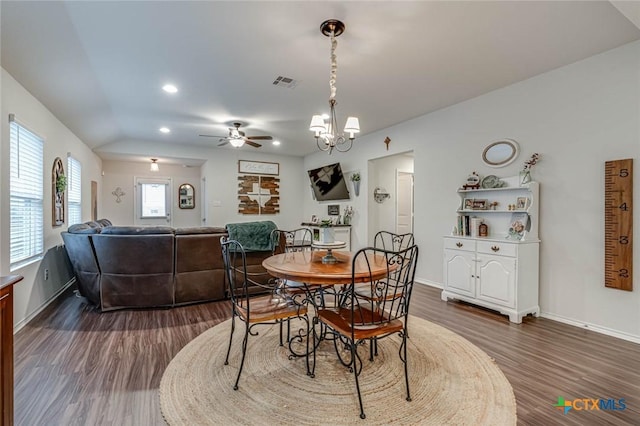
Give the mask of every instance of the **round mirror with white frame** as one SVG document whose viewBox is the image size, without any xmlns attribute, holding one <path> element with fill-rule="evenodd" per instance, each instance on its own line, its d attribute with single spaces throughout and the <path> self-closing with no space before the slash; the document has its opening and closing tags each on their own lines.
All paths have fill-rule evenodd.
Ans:
<svg viewBox="0 0 640 426">
<path fill-rule="evenodd" d="M 497 168 L 506 166 L 512 163 L 517 157 L 519 153 L 519 147 L 517 142 L 511 139 L 502 139 L 489 144 L 484 150 L 482 154 L 482 159 L 485 164 L 491 167 Z"/>
</svg>

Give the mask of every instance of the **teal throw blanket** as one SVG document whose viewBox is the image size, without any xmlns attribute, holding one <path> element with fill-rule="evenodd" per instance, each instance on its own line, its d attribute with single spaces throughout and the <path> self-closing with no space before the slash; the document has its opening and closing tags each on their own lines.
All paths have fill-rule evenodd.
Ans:
<svg viewBox="0 0 640 426">
<path fill-rule="evenodd" d="M 246 251 L 270 251 L 272 250 L 270 238 L 271 232 L 277 228 L 276 224 L 271 221 L 260 221 L 258 222 L 251 222 L 227 224 L 226 227 L 229 237 L 229 239 L 238 241 Z"/>
</svg>

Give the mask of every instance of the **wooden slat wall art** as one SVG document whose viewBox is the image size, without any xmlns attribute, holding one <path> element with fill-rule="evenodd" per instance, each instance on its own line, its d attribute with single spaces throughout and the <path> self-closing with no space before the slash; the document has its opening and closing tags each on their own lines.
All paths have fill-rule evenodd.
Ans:
<svg viewBox="0 0 640 426">
<path fill-rule="evenodd" d="M 249 175 L 241 175 L 238 177 L 239 185 L 238 191 L 239 207 L 238 213 L 250 215 L 267 215 L 278 214 L 280 209 L 279 202 L 280 195 L 279 192 L 279 178 L 271 176 Z"/>
<path fill-rule="evenodd" d="M 633 159 L 605 161 L 605 287 L 633 291 L 633 276 L 632 272 L 633 262 L 633 184 Z"/>
</svg>

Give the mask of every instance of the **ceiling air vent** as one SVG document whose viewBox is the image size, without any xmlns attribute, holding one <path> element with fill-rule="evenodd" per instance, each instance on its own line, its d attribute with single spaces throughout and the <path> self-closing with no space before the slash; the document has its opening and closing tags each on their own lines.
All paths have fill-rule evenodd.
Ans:
<svg viewBox="0 0 640 426">
<path fill-rule="evenodd" d="M 280 76 L 279 76 L 273 81 L 273 85 L 279 86 L 280 87 L 292 89 L 296 87 L 298 83 L 298 81 L 291 78 Z"/>
</svg>

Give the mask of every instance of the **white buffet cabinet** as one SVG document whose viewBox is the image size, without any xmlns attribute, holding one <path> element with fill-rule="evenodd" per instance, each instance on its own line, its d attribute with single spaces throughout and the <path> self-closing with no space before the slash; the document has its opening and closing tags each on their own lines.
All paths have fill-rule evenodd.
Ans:
<svg viewBox="0 0 640 426">
<path fill-rule="evenodd" d="M 538 256 L 539 244 L 535 242 L 509 242 L 497 240 L 453 236 L 444 238 L 444 289 L 441 296 L 443 300 L 457 299 L 495 310 L 509 316 L 510 322 L 521 323 L 523 316 L 530 314 L 539 315 L 538 294 Z"/>
<path fill-rule="evenodd" d="M 538 199 L 539 187 L 536 181 L 521 187 L 515 179 L 506 179 L 508 187 L 488 189 L 458 190 L 460 198 L 460 206 L 457 211 L 458 215 L 478 218 L 489 224 L 490 234 L 485 237 L 476 236 L 454 235 L 444 237 L 443 271 L 444 287 L 441 296 L 442 300 L 455 299 L 492 309 L 509 316 L 511 322 L 520 323 L 527 314 L 539 315 L 539 300 L 538 296 L 539 280 Z M 513 213 L 525 213 L 529 214 L 529 228 L 519 240 L 509 236 L 510 221 Z M 490 203 L 496 200 L 499 208 L 495 210 L 468 210 L 465 205 L 468 198 L 480 198 Z M 525 207 L 516 211 L 508 210 L 508 205 L 517 202 L 519 197 L 526 199 Z"/>
</svg>

